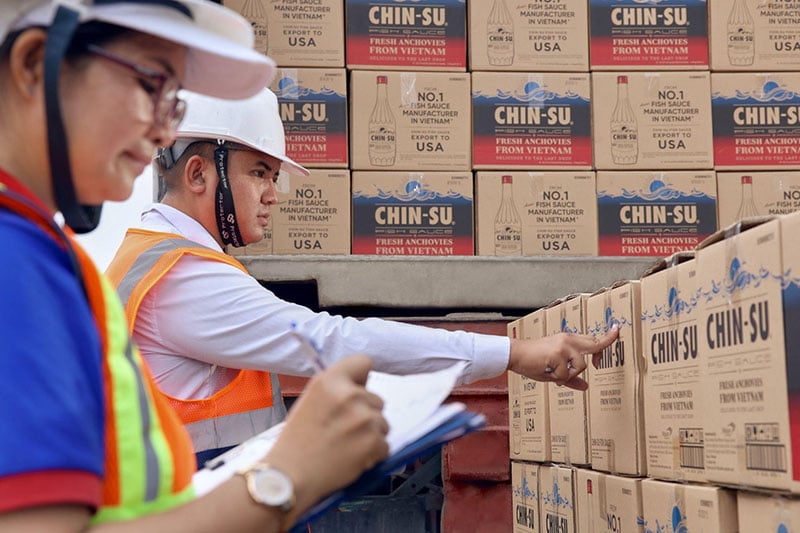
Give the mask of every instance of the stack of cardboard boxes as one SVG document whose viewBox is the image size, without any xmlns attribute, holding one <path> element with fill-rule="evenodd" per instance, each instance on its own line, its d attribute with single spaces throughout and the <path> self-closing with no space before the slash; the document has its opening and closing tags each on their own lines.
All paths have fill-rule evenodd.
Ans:
<svg viewBox="0 0 800 533">
<path fill-rule="evenodd" d="M 800 32 L 795 28 L 800 10 L 790 2 L 751 0 L 663 0 L 655 3 L 632 0 L 419 0 L 220 0 L 252 20 L 258 46 L 282 67 L 272 87 L 279 96 L 290 156 L 313 169 L 311 178 L 287 180 L 274 213 L 272 238 L 244 253 L 309 254 L 568 256 L 662 256 L 692 248 L 717 229 L 743 216 L 788 213 L 800 208 L 800 172 L 792 171 L 800 160 Z"/>
</svg>

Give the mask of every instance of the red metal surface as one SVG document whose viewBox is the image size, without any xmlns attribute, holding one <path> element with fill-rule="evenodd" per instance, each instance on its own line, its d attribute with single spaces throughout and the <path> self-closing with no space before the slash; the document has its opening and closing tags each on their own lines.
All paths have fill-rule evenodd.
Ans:
<svg viewBox="0 0 800 533">
<path fill-rule="evenodd" d="M 445 498 L 442 513 L 442 533 L 507 533 L 513 530 L 512 509 L 512 491 L 510 483 L 486 483 L 444 482 L 444 489 Z"/>
<path fill-rule="evenodd" d="M 485 427 L 474 433 L 450 442 L 442 449 L 442 476 L 445 481 L 484 481 L 505 482 L 510 481 L 510 469 L 508 425 Z"/>
</svg>

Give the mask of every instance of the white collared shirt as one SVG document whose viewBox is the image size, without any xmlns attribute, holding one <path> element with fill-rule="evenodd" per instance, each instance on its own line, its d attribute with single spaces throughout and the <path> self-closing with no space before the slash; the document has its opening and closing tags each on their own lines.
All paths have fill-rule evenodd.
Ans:
<svg viewBox="0 0 800 533">
<path fill-rule="evenodd" d="M 508 367 L 510 341 L 506 337 L 432 328 L 373 318 L 358 319 L 335 316 L 281 300 L 258 283 L 256 279 L 227 264 L 186 255 L 149 292 L 140 305 L 134 332 L 134 338 L 160 387 L 169 395 L 182 399 L 208 397 L 228 383 L 238 368 L 256 369 L 296 376 L 310 376 L 314 369 L 300 350 L 307 350 L 291 332 L 291 324 L 318 347 L 328 363 L 353 353 L 365 353 L 371 356 L 374 369 L 388 373 L 407 374 L 441 369 L 459 361 L 467 362 L 460 383 L 466 383 L 499 375 Z M 143 212 L 141 227 L 148 230 L 180 234 L 190 240 L 218 251 L 221 247 L 198 222 L 180 211 L 163 204 L 154 204 Z"/>
</svg>

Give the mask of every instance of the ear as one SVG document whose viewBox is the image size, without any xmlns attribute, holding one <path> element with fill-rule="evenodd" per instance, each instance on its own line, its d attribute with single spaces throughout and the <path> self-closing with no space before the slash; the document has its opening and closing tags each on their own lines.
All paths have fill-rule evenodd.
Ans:
<svg viewBox="0 0 800 533">
<path fill-rule="evenodd" d="M 208 173 L 211 168 L 210 162 L 200 155 L 192 155 L 185 164 L 182 179 L 184 184 L 191 193 L 201 195 L 205 193 L 210 186 Z"/>
<path fill-rule="evenodd" d="M 23 32 L 15 41 L 11 49 L 9 60 L 9 72 L 12 84 L 22 96 L 27 100 L 33 99 L 38 91 L 43 91 L 44 75 L 44 62 L 46 34 L 42 29 L 34 28 Z"/>
</svg>

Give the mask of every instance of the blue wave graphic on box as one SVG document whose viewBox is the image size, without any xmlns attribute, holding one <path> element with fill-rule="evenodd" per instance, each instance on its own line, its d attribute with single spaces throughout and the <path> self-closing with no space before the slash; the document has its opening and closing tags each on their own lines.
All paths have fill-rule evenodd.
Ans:
<svg viewBox="0 0 800 533">
<path fill-rule="evenodd" d="M 416 201 L 423 201 L 442 200 L 454 201 L 463 200 L 471 203 L 471 198 L 465 196 L 461 193 L 450 190 L 445 193 L 441 193 L 428 189 L 421 183 L 417 181 L 410 181 L 405 185 L 405 191 L 377 189 L 377 194 L 373 195 L 369 195 L 362 191 L 353 191 L 353 199 L 399 200 L 403 202 Z"/>
<path fill-rule="evenodd" d="M 666 523 L 661 525 L 658 519 L 655 520 L 655 529 L 653 529 L 643 517 L 637 517 L 637 525 L 642 526 L 644 533 L 689 533 L 688 527 L 686 524 L 686 516 L 683 514 L 678 505 L 672 507 L 671 520 Z"/>
<path fill-rule="evenodd" d="M 761 89 L 750 91 L 742 91 L 737 89 L 733 95 L 725 95 L 718 91 L 712 92 L 712 100 L 742 103 L 773 103 L 777 102 L 786 103 L 795 103 L 800 102 L 800 93 L 789 89 L 773 80 L 764 83 Z"/>
<path fill-rule="evenodd" d="M 472 96 L 473 102 L 477 104 L 528 104 L 533 103 L 566 104 L 573 105 L 590 103 L 588 99 L 576 93 L 569 91 L 563 94 L 556 93 L 548 89 L 546 85 L 540 85 L 538 82 L 530 81 L 525 84 L 522 91 L 517 90 L 511 91 L 505 91 L 498 89 L 493 93 L 484 94 L 480 91 L 473 91 Z"/>
<path fill-rule="evenodd" d="M 560 331 L 562 332 L 574 334 L 580 333 L 579 325 L 572 325 L 565 319 L 561 319 Z"/>
<path fill-rule="evenodd" d="M 277 97 L 281 99 L 290 99 L 294 100 L 309 99 L 328 101 L 336 101 L 345 99 L 346 95 L 324 87 L 318 91 L 308 88 L 297 83 L 296 80 L 290 77 L 282 77 L 278 84 L 279 89 L 276 92 Z"/>
<path fill-rule="evenodd" d="M 546 504 L 553 506 L 556 508 L 560 508 L 573 509 L 573 503 L 567 498 L 562 495 L 557 481 L 553 482 L 552 492 L 545 493 L 541 500 Z"/>
<path fill-rule="evenodd" d="M 605 189 L 597 191 L 598 199 L 639 199 L 647 201 L 673 201 L 675 200 L 696 202 L 706 200 L 712 200 L 715 198 L 709 195 L 705 192 L 693 188 L 691 191 L 687 192 L 673 188 L 671 185 L 660 180 L 654 180 L 650 183 L 649 190 L 642 189 L 632 190 L 623 187 L 620 193 L 611 193 Z"/>
<path fill-rule="evenodd" d="M 595 322 L 593 325 L 588 327 L 587 334 L 591 335 L 604 334 L 610 331 L 611 327 L 616 323 L 621 331 L 625 327 L 632 327 L 632 322 L 626 317 L 615 317 L 611 308 L 607 307 L 605 311 L 605 322 L 603 323 Z"/>
<path fill-rule="evenodd" d="M 513 486 L 513 493 L 515 497 L 520 498 L 526 499 L 528 498 L 537 499 L 538 497 L 535 491 L 530 488 L 527 478 L 523 478 L 521 486 Z"/>
<path fill-rule="evenodd" d="M 728 298 L 735 292 L 739 290 L 754 288 L 758 288 L 764 281 L 772 280 L 780 282 L 782 287 L 784 283 L 783 275 L 775 275 L 761 265 L 756 272 L 752 272 L 746 268 L 746 262 L 734 256 L 729 265 L 727 278 L 720 280 L 712 280 L 710 290 L 702 292 L 707 302 L 720 297 Z"/>
<path fill-rule="evenodd" d="M 694 294 L 687 298 L 683 298 L 679 291 L 674 287 L 669 288 L 666 305 L 655 305 L 651 310 L 642 309 L 641 320 L 644 322 L 655 323 L 662 320 L 667 320 L 684 315 L 689 315 L 696 309 L 701 297 L 702 292 L 701 289 L 697 289 Z"/>
</svg>

